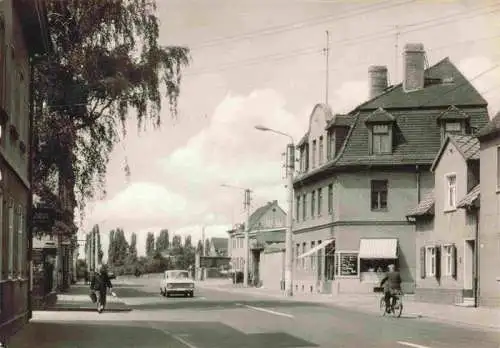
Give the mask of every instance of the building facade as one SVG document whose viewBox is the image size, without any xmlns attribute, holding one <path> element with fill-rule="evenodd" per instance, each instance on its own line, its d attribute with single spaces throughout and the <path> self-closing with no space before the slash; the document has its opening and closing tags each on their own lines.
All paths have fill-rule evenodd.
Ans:
<svg viewBox="0 0 500 348">
<path fill-rule="evenodd" d="M 487 103 L 447 57 L 431 67 L 426 67 L 426 55 L 422 44 L 406 44 L 403 56 L 403 83 L 388 87 L 387 68 L 376 66 L 369 69 L 371 91 L 370 99 L 345 115 L 332 115 L 327 106 L 315 107 L 306 136 L 297 146 L 301 156 L 301 171 L 294 183 L 296 206 L 294 226 L 295 262 L 294 278 L 296 291 L 315 292 L 371 292 L 376 289 L 389 264 L 395 264 L 401 270 L 404 292 L 414 293 L 417 276 L 417 261 L 415 227 L 406 219 L 406 214 L 434 189 L 434 177 L 429 170 L 448 133 L 469 135 L 488 122 Z"/>
<path fill-rule="evenodd" d="M 40 21 L 46 17 L 41 1 L 5 0 L 0 3 L 0 184 L 0 294 L 0 342 L 27 322 L 31 316 L 30 297 L 30 280 L 29 253 L 31 239 L 29 233 L 31 194 L 30 155 L 31 133 L 31 78 L 32 58 L 34 54 L 45 52 L 47 47 L 46 21 Z"/>
<path fill-rule="evenodd" d="M 431 168 L 435 180 L 433 192 L 423 199 L 418 206 L 409 213 L 408 217 L 415 222 L 416 230 L 416 249 L 420 259 L 417 265 L 416 290 L 415 294 L 419 301 L 467 305 L 474 305 L 476 293 L 476 276 L 477 272 L 476 263 L 476 238 L 478 230 L 479 216 L 479 206 L 478 202 L 479 190 L 479 142 L 474 136 L 460 135 L 449 135 L 442 146 Z"/>
<path fill-rule="evenodd" d="M 499 222 L 500 211 L 500 114 L 497 114 L 487 126 L 477 135 L 480 142 L 480 203 L 481 207 L 478 242 L 479 248 L 479 258 L 478 262 L 479 266 L 479 305 L 483 306 L 500 306 L 500 270 L 498 266 L 500 263 L 500 221 Z"/>
</svg>

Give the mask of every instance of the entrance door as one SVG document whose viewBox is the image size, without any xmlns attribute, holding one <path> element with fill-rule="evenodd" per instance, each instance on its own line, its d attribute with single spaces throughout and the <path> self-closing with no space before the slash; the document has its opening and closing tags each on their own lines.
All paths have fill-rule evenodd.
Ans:
<svg viewBox="0 0 500 348">
<path fill-rule="evenodd" d="M 471 297 L 473 296 L 475 269 L 475 240 L 466 240 L 465 243 L 463 268 L 464 266 L 464 297 Z"/>
</svg>

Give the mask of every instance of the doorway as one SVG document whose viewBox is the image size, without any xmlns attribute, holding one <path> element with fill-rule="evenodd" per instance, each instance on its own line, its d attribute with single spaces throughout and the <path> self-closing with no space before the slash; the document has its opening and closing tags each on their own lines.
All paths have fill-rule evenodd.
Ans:
<svg viewBox="0 0 500 348">
<path fill-rule="evenodd" d="M 474 291 L 475 264 L 475 255 L 476 249 L 475 240 L 465 240 L 464 255 L 463 265 L 464 269 L 464 297 L 473 297 Z"/>
</svg>

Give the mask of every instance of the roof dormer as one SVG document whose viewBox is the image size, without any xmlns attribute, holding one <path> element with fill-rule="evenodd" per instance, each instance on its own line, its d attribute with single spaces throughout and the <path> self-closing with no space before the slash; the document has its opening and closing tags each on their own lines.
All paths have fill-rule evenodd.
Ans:
<svg viewBox="0 0 500 348">
<path fill-rule="evenodd" d="M 448 134 L 463 135 L 470 133 L 470 116 L 462 110 L 453 105 L 451 105 L 448 109 L 443 112 L 437 117 L 437 121 L 440 127 L 441 137 L 442 144 L 446 138 Z"/>
<path fill-rule="evenodd" d="M 382 108 L 379 108 L 366 117 L 365 123 L 368 129 L 369 139 L 369 154 L 388 154 L 392 153 L 393 145 L 393 137 L 394 125 L 396 120 L 394 116 Z"/>
<path fill-rule="evenodd" d="M 344 142 L 350 129 L 353 122 L 353 117 L 349 115 L 335 114 L 333 118 L 329 121 L 325 129 L 327 132 L 327 159 L 328 161 L 332 160 L 336 157 Z"/>
</svg>

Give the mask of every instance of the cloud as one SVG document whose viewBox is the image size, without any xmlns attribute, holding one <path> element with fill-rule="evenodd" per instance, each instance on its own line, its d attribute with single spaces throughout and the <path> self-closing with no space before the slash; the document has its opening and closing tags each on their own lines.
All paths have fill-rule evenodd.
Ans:
<svg viewBox="0 0 500 348">
<path fill-rule="evenodd" d="M 473 56 L 462 60 L 459 62 L 458 67 L 463 74 L 470 80 L 474 78 L 471 82 L 481 95 L 488 101 L 489 105 L 490 115 L 492 115 L 500 109 L 500 101 L 496 98 L 492 98 L 492 94 L 489 92 L 497 91 L 500 87 L 499 80 L 500 82 L 500 68 L 493 69 L 496 64 L 488 58 L 483 56 Z M 483 75 L 479 75 L 486 71 Z"/>
<path fill-rule="evenodd" d="M 355 107 L 369 98 L 369 89 L 368 80 L 362 81 L 348 81 L 343 83 L 338 89 L 334 91 L 332 100 L 330 104 L 333 111 L 337 113 L 346 113 L 350 111 Z"/>
</svg>

